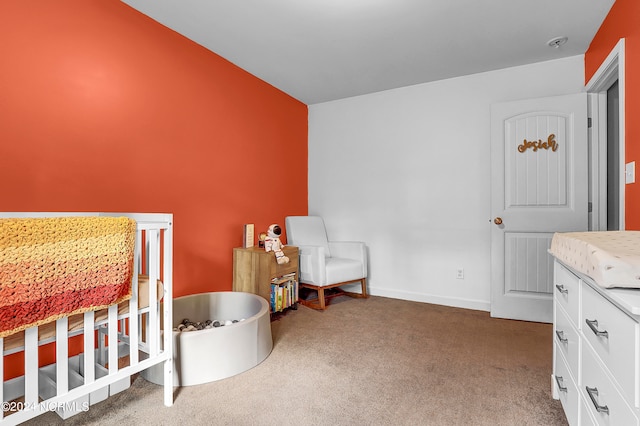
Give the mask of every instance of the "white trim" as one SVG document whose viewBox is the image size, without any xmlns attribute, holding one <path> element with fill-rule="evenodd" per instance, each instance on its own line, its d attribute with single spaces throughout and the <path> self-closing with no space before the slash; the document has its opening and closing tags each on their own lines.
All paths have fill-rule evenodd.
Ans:
<svg viewBox="0 0 640 426">
<path fill-rule="evenodd" d="M 620 178 L 620 216 L 619 221 L 620 229 L 625 229 L 625 181 L 624 177 L 625 161 L 625 39 L 621 38 L 585 86 L 586 91 L 590 94 L 594 94 L 596 98 L 592 103 L 592 130 L 593 146 L 599 149 L 592 149 L 591 174 L 591 197 L 593 204 L 593 210 L 596 214 L 592 215 L 593 221 L 593 230 L 606 230 L 606 151 L 602 145 L 606 145 L 606 117 L 606 90 L 618 79 L 619 95 L 619 106 Z"/>
<path fill-rule="evenodd" d="M 591 127 L 588 132 L 589 142 L 589 201 L 591 202 L 592 210 L 589 214 L 589 231 L 607 230 L 607 207 L 606 202 L 598 202 L 601 200 L 607 200 L 606 169 L 607 128 L 604 124 L 607 122 L 606 114 L 607 110 L 606 99 L 606 94 L 596 93 L 588 93 L 588 115 L 591 119 Z"/>
<path fill-rule="evenodd" d="M 456 297 L 442 296 L 430 294 L 413 292 L 401 290 L 401 291 L 391 289 L 375 288 L 370 288 L 368 293 L 372 296 L 378 296 L 410 301 L 434 304 L 453 307 L 475 310 L 490 312 L 491 310 L 491 305 L 489 301 Z"/>
</svg>

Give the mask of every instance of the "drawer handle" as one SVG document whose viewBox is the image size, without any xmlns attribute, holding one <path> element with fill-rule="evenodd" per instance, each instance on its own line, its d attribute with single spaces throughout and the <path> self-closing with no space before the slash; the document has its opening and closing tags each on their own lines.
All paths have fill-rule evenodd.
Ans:
<svg viewBox="0 0 640 426">
<path fill-rule="evenodd" d="M 562 392 L 567 392 L 568 390 L 568 388 L 564 386 L 563 385 L 563 377 L 561 376 L 555 376 L 555 379 L 557 383 L 558 389 Z"/>
<path fill-rule="evenodd" d="M 597 395 L 598 397 L 598 389 L 596 388 L 591 388 L 587 386 L 585 386 L 587 392 L 597 412 L 603 412 L 609 415 L 609 411 L 608 406 L 601 406 L 596 400 Z"/>
<path fill-rule="evenodd" d="M 607 330 L 603 331 L 598 330 L 598 321 L 596 320 L 591 320 L 585 319 L 585 320 L 587 324 L 596 335 L 596 336 L 603 337 L 607 337 L 608 339 L 608 334 Z"/>
<path fill-rule="evenodd" d="M 564 337 L 564 332 L 560 330 L 556 330 L 556 334 L 558 338 L 561 343 L 566 343 L 568 342 L 568 338 Z"/>
<path fill-rule="evenodd" d="M 555 284 L 556 288 L 560 291 L 560 293 L 564 294 L 568 294 L 568 289 L 565 288 L 564 285 Z"/>
</svg>

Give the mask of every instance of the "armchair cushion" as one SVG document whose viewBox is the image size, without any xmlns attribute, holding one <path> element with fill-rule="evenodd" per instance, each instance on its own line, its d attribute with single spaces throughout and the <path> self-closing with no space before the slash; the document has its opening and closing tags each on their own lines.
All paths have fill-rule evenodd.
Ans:
<svg viewBox="0 0 640 426">
<path fill-rule="evenodd" d="M 326 280 L 324 284 L 335 283 L 343 283 L 345 282 L 359 280 L 363 278 L 363 269 L 362 262 L 357 260 L 342 258 L 337 258 L 334 257 L 330 258 L 326 258 Z"/>
<path fill-rule="evenodd" d="M 318 286 L 324 286 L 332 284 L 358 280 L 366 276 L 366 265 L 362 260 L 345 258 L 329 257 L 323 257 L 324 248 L 316 246 L 298 246 L 300 257 L 300 281 Z"/>
</svg>

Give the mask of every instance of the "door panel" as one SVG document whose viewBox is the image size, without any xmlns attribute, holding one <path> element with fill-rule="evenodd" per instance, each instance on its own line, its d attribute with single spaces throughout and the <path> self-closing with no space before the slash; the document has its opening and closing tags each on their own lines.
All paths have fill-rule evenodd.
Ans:
<svg viewBox="0 0 640 426">
<path fill-rule="evenodd" d="M 548 206 L 566 206 L 568 191 L 567 182 L 563 165 L 566 160 L 566 149 L 558 149 L 557 136 L 566 132 L 566 122 L 571 117 L 543 116 L 522 116 L 510 118 L 505 121 L 505 135 L 509 140 L 523 141 L 516 150 L 509 146 L 505 147 L 506 186 L 505 197 L 506 207 L 519 207 L 543 205 Z M 531 141 L 532 135 L 537 138 L 532 140 L 542 140 L 553 147 L 548 149 L 533 147 L 525 148 L 524 140 Z M 529 150 L 536 155 L 527 155 Z M 521 152 L 520 148 L 527 149 Z"/>
<path fill-rule="evenodd" d="M 505 232 L 505 292 L 509 294 L 514 293 L 529 294 L 529 297 L 552 293 L 552 261 L 547 252 L 553 233 L 531 233 Z M 540 267 L 532 271 L 527 270 L 527 265 L 539 265 Z"/>
<path fill-rule="evenodd" d="M 587 131 L 587 94 L 573 95 L 525 100 L 492 105 L 492 159 L 492 216 L 491 220 L 492 262 L 491 315 L 497 317 L 546 322 L 552 322 L 552 263 L 547 251 L 554 232 L 581 231 L 588 228 Z"/>
</svg>

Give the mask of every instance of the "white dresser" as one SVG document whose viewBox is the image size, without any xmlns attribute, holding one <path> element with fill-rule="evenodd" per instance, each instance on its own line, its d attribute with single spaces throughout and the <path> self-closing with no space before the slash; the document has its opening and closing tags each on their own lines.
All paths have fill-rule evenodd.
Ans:
<svg viewBox="0 0 640 426">
<path fill-rule="evenodd" d="M 589 278 L 572 270 L 555 259 L 554 274 L 554 338 L 552 388 L 553 398 L 560 399 L 570 425 L 606 425 L 621 426 L 640 425 L 640 289 L 605 289 L 597 285 Z"/>
</svg>

